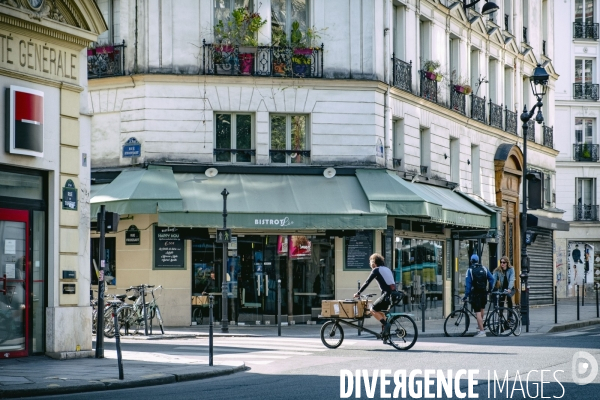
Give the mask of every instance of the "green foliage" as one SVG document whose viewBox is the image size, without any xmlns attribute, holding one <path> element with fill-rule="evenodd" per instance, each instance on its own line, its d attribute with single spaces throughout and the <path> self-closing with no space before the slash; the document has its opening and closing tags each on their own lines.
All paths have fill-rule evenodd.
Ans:
<svg viewBox="0 0 600 400">
<path fill-rule="evenodd" d="M 588 145 L 589 144 L 584 144 L 582 148 L 582 153 L 581 153 L 583 158 L 591 158 L 591 154 L 590 149 Z"/>
<path fill-rule="evenodd" d="M 243 46 L 252 46 L 254 47 L 258 45 L 257 33 L 267 22 L 257 13 L 251 13 L 248 8 L 241 7 L 232 11 L 231 16 L 224 21 L 220 19 L 214 28 L 215 39 L 219 43 Z"/>
<path fill-rule="evenodd" d="M 430 72 L 433 72 L 437 70 L 441 65 L 439 61 L 432 60 L 428 60 L 423 63 L 423 70 Z"/>
</svg>

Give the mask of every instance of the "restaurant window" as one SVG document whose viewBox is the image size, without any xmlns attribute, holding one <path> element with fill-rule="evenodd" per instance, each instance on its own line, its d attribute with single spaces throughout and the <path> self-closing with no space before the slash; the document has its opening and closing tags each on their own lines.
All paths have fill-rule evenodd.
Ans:
<svg viewBox="0 0 600 400">
<path fill-rule="evenodd" d="M 107 285 L 116 285 L 116 237 L 107 237 L 105 240 L 105 261 L 104 280 Z M 91 258 L 91 285 L 97 285 L 100 271 L 100 247 L 99 249 L 100 242 L 100 238 L 91 238 L 91 250 L 90 254 Z"/>
<path fill-rule="evenodd" d="M 219 113 L 215 115 L 215 137 L 214 160 L 216 162 L 247 163 L 253 162 L 255 151 L 253 148 L 253 119 L 251 114 L 229 114 Z"/>
<path fill-rule="evenodd" d="M 272 163 L 295 164 L 305 164 L 309 163 L 310 155 L 307 127 L 307 116 L 303 115 L 271 115 L 270 140 L 270 158 Z"/>
</svg>

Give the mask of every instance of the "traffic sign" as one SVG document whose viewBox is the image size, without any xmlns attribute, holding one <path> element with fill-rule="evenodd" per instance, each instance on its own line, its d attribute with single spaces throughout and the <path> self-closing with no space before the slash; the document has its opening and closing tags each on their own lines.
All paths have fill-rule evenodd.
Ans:
<svg viewBox="0 0 600 400">
<path fill-rule="evenodd" d="M 231 229 L 217 229 L 216 238 L 216 242 L 219 243 L 227 243 L 231 242 Z"/>
</svg>

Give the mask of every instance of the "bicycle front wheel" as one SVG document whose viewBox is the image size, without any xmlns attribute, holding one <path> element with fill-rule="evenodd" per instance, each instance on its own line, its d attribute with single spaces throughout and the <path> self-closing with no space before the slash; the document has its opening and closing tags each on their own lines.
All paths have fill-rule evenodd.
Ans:
<svg viewBox="0 0 600 400">
<path fill-rule="evenodd" d="M 113 338 L 115 335 L 114 318 L 112 312 L 112 307 L 109 307 L 105 310 L 104 315 L 104 336 L 109 338 Z"/>
<path fill-rule="evenodd" d="M 131 322 L 132 308 L 128 307 L 122 307 L 118 312 L 119 333 L 122 336 L 129 334 L 129 330 Z"/>
<path fill-rule="evenodd" d="M 460 337 L 465 335 L 468 330 L 470 322 L 469 316 L 467 312 L 461 309 L 453 311 L 446 319 L 444 323 L 444 331 L 446 336 L 451 337 Z"/>
<path fill-rule="evenodd" d="M 516 319 L 512 320 L 513 321 L 509 320 L 509 323 L 511 323 L 511 326 L 514 325 L 513 335 L 516 336 L 520 336 L 522 329 L 522 323 L 520 318 L 518 314 L 515 311 Z"/>
<path fill-rule="evenodd" d="M 499 308 L 494 310 L 493 310 L 489 317 L 488 322 L 488 327 L 491 333 L 496 336 L 507 336 L 511 335 L 514 331 L 515 325 L 509 322 L 510 319 L 516 320 L 517 317 L 513 310 L 508 308 Z"/>
<path fill-rule="evenodd" d="M 321 331 L 321 341 L 327 348 L 334 349 L 338 348 L 342 344 L 344 337 L 344 333 L 342 328 L 337 321 L 328 321 L 322 326 Z"/>
<path fill-rule="evenodd" d="M 390 321 L 391 326 L 389 340 L 390 344 L 398 350 L 408 350 L 413 347 L 417 340 L 418 336 L 418 332 L 416 324 L 413 319 L 406 315 L 394 316 Z"/>
<path fill-rule="evenodd" d="M 164 336 L 164 329 L 163 322 L 160 310 L 158 306 L 156 306 L 156 316 L 158 320 L 161 331 L 161 332 Z"/>
</svg>

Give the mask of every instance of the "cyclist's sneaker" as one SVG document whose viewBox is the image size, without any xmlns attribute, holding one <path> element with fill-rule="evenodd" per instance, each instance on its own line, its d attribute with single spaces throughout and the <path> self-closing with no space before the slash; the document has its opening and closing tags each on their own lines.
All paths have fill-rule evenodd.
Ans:
<svg viewBox="0 0 600 400">
<path fill-rule="evenodd" d="M 476 337 L 485 337 L 487 336 L 485 332 L 486 331 L 480 331 L 475 335 L 473 336 Z"/>
</svg>

